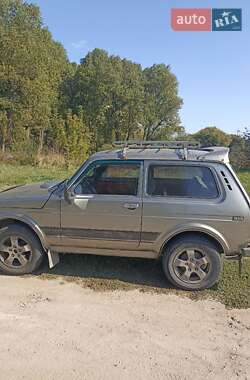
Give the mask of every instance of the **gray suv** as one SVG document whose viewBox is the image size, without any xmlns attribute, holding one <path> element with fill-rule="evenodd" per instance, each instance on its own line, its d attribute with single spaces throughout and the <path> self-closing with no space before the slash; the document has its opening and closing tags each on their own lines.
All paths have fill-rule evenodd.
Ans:
<svg viewBox="0 0 250 380">
<path fill-rule="evenodd" d="M 154 259 L 161 259 L 164 273 L 169 281 L 179 288 L 196 290 L 210 287 L 218 280 L 221 270 L 222 257 L 250 256 L 250 199 L 228 162 L 228 148 L 199 148 L 196 143 L 178 142 L 118 142 L 114 150 L 100 152 L 91 156 L 70 179 L 60 182 L 17 186 L 0 192 L 0 269 L 7 274 L 21 274 L 30 273 L 37 269 L 46 254 L 51 268 L 59 262 L 59 253 L 69 253 L 121 256 Z"/>
</svg>

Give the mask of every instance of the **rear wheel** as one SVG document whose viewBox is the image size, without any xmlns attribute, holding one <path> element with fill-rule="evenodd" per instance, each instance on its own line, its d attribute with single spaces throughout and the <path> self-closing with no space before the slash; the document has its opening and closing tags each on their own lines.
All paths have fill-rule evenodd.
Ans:
<svg viewBox="0 0 250 380">
<path fill-rule="evenodd" d="M 21 225 L 16 224 L 12 224 L 5 227 L 0 230 L 0 267 L 1 271 L 7 274 L 19 275 L 33 272 L 34 270 L 38 268 L 42 261 L 44 255 L 44 251 L 38 238 L 27 228 Z"/>
<path fill-rule="evenodd" d="M 169 281 L 174 285 L 185 290 L 199 290 L 212 287 L 218 280 L 222 267 L 220 255 L 215 246 L 206 239 L 198 236 L 191 236 L 183 239 L 178 239 L 168 246 L 164 252 L 162 260 L 164 273 Z"/>
</svg>

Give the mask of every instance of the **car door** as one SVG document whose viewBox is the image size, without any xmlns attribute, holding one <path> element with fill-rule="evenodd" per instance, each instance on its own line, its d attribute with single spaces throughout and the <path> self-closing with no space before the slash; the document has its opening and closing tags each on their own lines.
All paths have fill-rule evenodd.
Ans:
<svg viewBox="0 0 250 380">
<path fill-rule="evenodd" d="M 124 249 L 135 249 L 139 246 L 141 231 L 142 203 L 142 184 L 143 162 L 135 160 L 99 160 L 89 164 L 82 174 L 78 177 L 73 185 L 70 189 L 71 196 L 67 199 L 63 199 L 61 205 L 61 241 L 64 246 L 83 248 Z"/>
</svg>

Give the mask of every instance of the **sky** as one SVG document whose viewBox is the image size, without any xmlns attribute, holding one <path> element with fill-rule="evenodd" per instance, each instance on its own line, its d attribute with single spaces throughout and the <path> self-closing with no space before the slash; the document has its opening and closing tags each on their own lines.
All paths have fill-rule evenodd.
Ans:
<svg viewBox="0 0 250 380">
<path fill-rule="evenodd" d="M 180 115 L 182 123 L 187 132 L 191 133 L 208 126 L 215 126 L 227 132 L 234 133 L 250 125 L 250 0 L 244 0 L 107 0 L 33 0 L 41 9 L 43 20 L 48 27 L 55 39 L 63 44 L 71 61 L 79 62 L 87 53 L 95 48 L 102 48 L 110 53 L 129 59 L 146 67 L 150 66 L 156 63 L 164 63 L 171 66 L 171 70 L 177 77 L 179 84 L 179 93 L 184 102 Z M 243 30 L 236 32 L 174 32 L 171 28 L 170 16 L 171 8 L 242 8 L 243 24 Z"/>
</svg>

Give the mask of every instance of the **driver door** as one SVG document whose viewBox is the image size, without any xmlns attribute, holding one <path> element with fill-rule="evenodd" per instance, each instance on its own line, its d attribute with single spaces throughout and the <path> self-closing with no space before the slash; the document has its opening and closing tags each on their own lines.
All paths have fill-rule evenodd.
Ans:
<svg viewBox="0 0 250 380">
<path fill-rule="evenodd" d="M 142 161 L 132 160 L 120 161 L 122 160 L 106 160 L 92 162 L 80 176 L 70 190 L 72 194 L 70 201 L 66 200 L 62 200 L 61 215 L 61 239 L 64 246 L 83 248 L 83 250 L 87 248 L 122 249 L 134 250 L 139 247 L 141 232 L 142 204 L 142 181 L 143 165 Z"/>
</svg>

